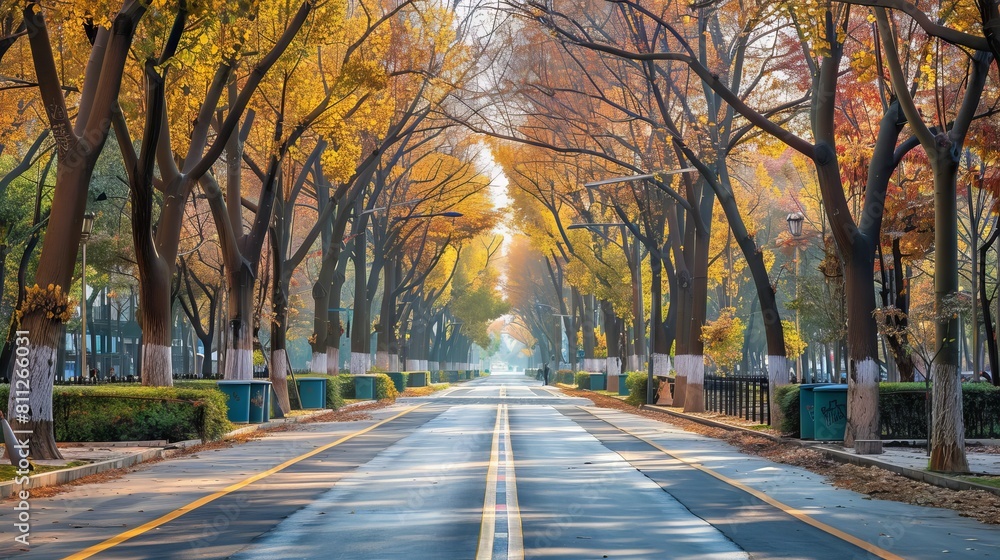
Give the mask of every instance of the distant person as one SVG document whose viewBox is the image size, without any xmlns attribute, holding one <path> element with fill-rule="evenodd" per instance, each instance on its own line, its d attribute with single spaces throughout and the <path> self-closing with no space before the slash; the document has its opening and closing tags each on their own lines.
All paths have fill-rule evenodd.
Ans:
<svg viewBox="0 0 1000 560">
<path fill-rule="evenodd" d="M 550 370 L 548 362 L 547 362 L 543 364 L 542 372 L 543 380 L 543 385 L 547 386 L 550 383 L 548 382 L 549 374 Z"/>
</svg>

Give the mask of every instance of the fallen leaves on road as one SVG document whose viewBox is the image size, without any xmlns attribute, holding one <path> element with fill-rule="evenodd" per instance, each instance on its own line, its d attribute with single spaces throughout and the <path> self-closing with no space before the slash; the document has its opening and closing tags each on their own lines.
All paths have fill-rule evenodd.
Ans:
<svg viewBox="0 0 1000 560">
<path fill-rule="evenodd" d="M 663 414 L 639 409 L 616 398 L 587 391 L 563 389 L 566 394 L 591 400 L 596 406 L 619 410 L 677 426 L 688 431 L 723 440 L 745 453 L 762 457 L 775 462 L 796 466 L 826 477 L 836 486 L 866 495 L 872 498 L 955 510 L 961 515 L 989 524 L 1000 524 L 1000 496 L 986 491 L 956 491 L 916 481 L 876 467 L 865 467 L 841 463 L 828 458 L 820 452 L 788 443 L 783 443 L 742 431 L 732 431 L 674 417 L 667 418 Z M 713 420 L 723 421 L 718 415 L 713 415 Z"/>
<path fill-rule="evenodd" d="M 388 407 L 392 405 L 394 401 L 388 400 L 360 403 L 345 409 L 339 409 L 315 416 L 314 416 L 300 423 L 334 422 L 340 422 L 370 420 L 374 418 L 368 412 Z"/>
</svg>

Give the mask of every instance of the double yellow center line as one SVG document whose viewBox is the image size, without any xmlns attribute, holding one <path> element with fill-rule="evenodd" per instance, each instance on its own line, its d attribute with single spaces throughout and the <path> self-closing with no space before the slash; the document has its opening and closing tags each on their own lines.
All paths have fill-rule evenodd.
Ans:
<svg viewBox="0 0 1000 560">
<path fill-rule="evenodd" d="M 507 404 L 499 404 L 497 408 L 497 414 L 493 434 L 489 467 L 487 471 L 487 480 L 476 560 L 523 560 L 524 556 L 522 527 L 518 502 L 513 454 L 512 455 L 509 421 L 509 410 Z M 494 559 L 493 553 L 495 548 L 506 550 L 506 554 Z M 498 533 L 497 527 L 505 529 Z"/>
</svg>

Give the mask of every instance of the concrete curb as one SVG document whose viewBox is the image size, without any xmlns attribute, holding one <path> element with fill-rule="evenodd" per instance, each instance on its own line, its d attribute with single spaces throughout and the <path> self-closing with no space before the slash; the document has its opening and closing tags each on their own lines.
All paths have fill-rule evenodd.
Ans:
<svg viewBox="0 0 1000 560">
<path fill-rule="evenodd" d="M 858 455 L 837 449 L 832 448 L 820 443 L 804 442 L 798 439 L 781 437 L 681 413 L 650 405 L 641 405 L 640 409 L 695 422 L 704 425 L 724 429 L 730 431 L 738 431 L 769 439 L 776 442 L 786 443 L 816 450 L 820 452 L 825 456 L 836 461 L 855 465 L 875 467 L 895 473 L 910 479 L 940 487 L 955 490 L 980 490 L 1000 495 L 1000 488 L 979 484 L 932 472 L 914 469 L 878 460 L 872 456 Z"/>
<path fill-rule="evenodd" d="M 0 499 L 5 499 L 16 494 L 20 491 L 65 484 L 84 477 L 112 470 L 129 467 L 148 461 L 167 458 L 193 446 L 204 443 L 200 440 L 187 440 L 166 444 L 162 447 L 153 448 L 114 459 L 44 473 L 30 476 L 25 484 L 19 485 L 12 481 L 0 482 Z M 238 428 L 226 434 L 223 439 L 239 435 L 282 425 L 298 423 L 310 418 L 330 412 L 330 410 L 319 410 L 313 413 L 276 420 L 260 424 L 254 424 Z M 347 410 L 354 406 L 364 404 L 360 402 L 345 406 L 341 410 Z M 99 445 L 85 442 L 85 445 Z M 118 442 L 119 445 L 126 442 Z"/>
</svg>

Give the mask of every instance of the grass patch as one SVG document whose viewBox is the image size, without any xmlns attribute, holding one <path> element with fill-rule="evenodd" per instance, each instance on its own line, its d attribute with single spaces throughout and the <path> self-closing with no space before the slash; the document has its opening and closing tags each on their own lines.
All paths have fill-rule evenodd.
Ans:
<svg viewBox="0 0 1000 560">
<path fill-rule="evenodd" d="M 760 431 L 766 431 L 771 429 L 769 425 L 761 424 L 757 424 L 759 425 L 747 426 L 746 428 L 751 430 Z"/>
<path fill-rule="evenodd" d="M 62 466 L 48 465 L 34 465 L 34 469 L 30 473 L 31 476 L 53 471 L 67 469 L 88 464 L 86 461 L 72 461 Z M 2 465 L 0 468 L 0 481 L 7 481 L 14 480 L 17 476 L 15 467 L 11 465 Z"/>
<path fill-rule="evenodd" d="M 958 478 L 967 482 L 979 484 L 996 488 L 1000 488 L 1000 476 L 960 476 Z"/>
</svg>

